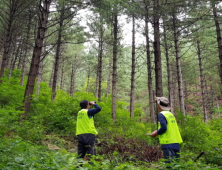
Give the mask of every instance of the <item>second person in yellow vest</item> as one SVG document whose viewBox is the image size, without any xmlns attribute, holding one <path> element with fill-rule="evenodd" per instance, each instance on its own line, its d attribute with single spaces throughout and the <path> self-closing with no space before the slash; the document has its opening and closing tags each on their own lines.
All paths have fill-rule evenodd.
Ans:
<svg viewBox="0 0 222 170">
<path fill-rule="evenodd" d="M 183 142 L 178 128 L 177 122 L 174 116 L 169 110 L 171 109 L 168 99 L 165 97 L 156 97 L 157 105 L 157 109 L 159 113 L 158 116 L 158 130 L 155 131 L 150 134 L 151 137 L 155 137 L 159 135 L 159 140 L 163 151 L 164 159 L 166 159 L 165 163 L 170 163 L 174 161 L 172 160 L 178 160 L 180 157 L 180 143 L 182 143 Z"/>
</svg>

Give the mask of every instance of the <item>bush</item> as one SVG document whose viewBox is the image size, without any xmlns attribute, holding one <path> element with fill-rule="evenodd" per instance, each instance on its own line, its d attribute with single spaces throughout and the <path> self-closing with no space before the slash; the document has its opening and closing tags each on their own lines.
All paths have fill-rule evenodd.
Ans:
<svg viewBox="0 0 222 170">
<path fill-rule="evenodd" d="M 14 109 L 18 108 L 19 110 L 23 104 L 24 92 L 25 87 L 20 86 L 20 81 L 17 79 L 12 77 L 12 78 L 9 79 L 5 78 L 3 79 L 3 83 L 0 83 L 0 108 L 5 108 Z"/>
</svg>

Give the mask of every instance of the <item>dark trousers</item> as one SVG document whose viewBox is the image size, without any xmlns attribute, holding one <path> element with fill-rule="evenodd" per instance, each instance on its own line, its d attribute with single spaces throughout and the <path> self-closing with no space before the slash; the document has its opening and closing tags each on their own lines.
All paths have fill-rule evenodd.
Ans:
<svg viewBox="0 0 222 170">
<path fill-rule="evenodd" d="M 178 150 L 166 148 L 162 149 L 163 151 L 164 159 L 166 159 L 165 163 L 172 163 L 174 161 L 178 161 L 180 157 L 179 151 L 180 152 L 179 150 Z"/>
<path fill-rule="evenodd" d="M 86 154 L 88 155 L 89 153 L 89 157 L 93 155 L 96 155 L 95 146 L 94 148 L 95 142 L 95 135 L 93 134 L 82 134 L 78 135 L 78 157 L 76 158 L 84 158 Z"/>
</svg>

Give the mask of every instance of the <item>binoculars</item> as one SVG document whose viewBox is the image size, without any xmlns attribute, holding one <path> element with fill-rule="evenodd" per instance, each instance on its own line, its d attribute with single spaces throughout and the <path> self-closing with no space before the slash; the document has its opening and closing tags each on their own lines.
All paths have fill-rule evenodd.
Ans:
<svg viewBox="0 0 222 170">
<path fill-rule="evenodd" d="M 90 101 L 89 100 L 89 105 L 91 105 Z M 96 101 L 92 101 L 95 103 L 96 103 Z"/>
</svg>

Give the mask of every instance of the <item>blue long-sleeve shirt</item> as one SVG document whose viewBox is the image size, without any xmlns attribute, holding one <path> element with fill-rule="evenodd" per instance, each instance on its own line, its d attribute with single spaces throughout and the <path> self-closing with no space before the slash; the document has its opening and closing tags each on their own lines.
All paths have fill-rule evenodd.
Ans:
<svg viewBox="0 0 222 170">
<path fill-rule="evenodd" d="M 163 114 L 159 113 L 158 116 L 158 121 L 159 121 L 161 126 L 159 130 L 157 131 L 158 135 L 160 135 L 166 132 L 167 128 L 167 121 Z M 161 145 L 162 149 L 168 148 L 171 149 L 180 150 L 180 147 L 179 143 L 174 143 L 172 144 L 165 144 Z"/>
<path fill-rule="evenodd" d="M 100 105 L 99 107 L 97 104 L 94 104 L 95 108 L 93 109 L 88 109 L 88 113 L 87 111 L 89 118 L 90 116 L 90 118 L 96 114 L 101 111 Z"/>
</svg>

